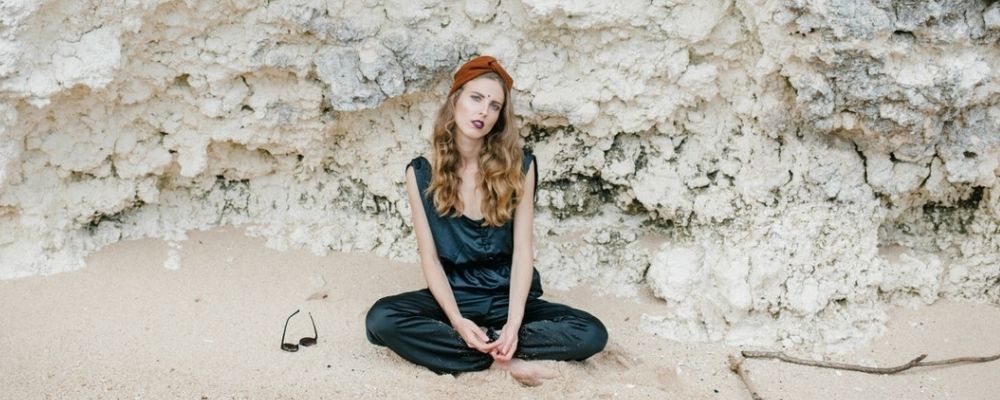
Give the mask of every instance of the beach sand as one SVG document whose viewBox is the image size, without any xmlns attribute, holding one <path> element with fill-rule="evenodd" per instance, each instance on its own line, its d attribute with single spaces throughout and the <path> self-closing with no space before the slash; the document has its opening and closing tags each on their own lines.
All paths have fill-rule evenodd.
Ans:
<svg viewBox="0 0 1000 400">
<path fill-rule="evenodd" d="M 263 398 L 562 398 L 750 399 L 749 394 L 737 377 L 728 370 L 726 357 L 741 349 L 716 343 L 702 344 L 680 343 L 647 334 L 638 328 L 642 313 L 660 314 L 661 302 L 645 293 L 638 298 L 603 297 L 585 286 L 566 291 L 547 290 L 543 298 L 587 310 L 605 322 L 611 338 L 605 351 L 584 362 L 545 362 L 560 370 L 561 376 L 538 387 L 524 387 L 498 370 L 440 376 L 403 360 L 387 349 L 369 344 L 364 335 L 364 317 L 369 306 L 380 297 L 425 287 L 418 264 L 394 262 L 365 253 L 332 253 L 321 258 L 303 250 L 276 251 L 265 247 L 263 239 L 246 237 L 241 228 L 229 227 L 192 233 L 181 243 L 179 270 L 164 269 L 169 247 L 163 240 L 147 239 L 116 243 L 90 255 L 84 270 L 0 282 L 0 398 L 175 398 L 196 399 Z M 794 365 L 776 361 L 750 360 L 745 362 L 754 386 L 765 399 L 1000 399 L 1000 362 L 913 369 L 897 375 L 883 376 Z M 929 359 L 1000 354 L 1000 306 L 985 304 L 942 301 L 919 310 L 893 309 L 887 332 L 869 345 L 833 360 L 889 366 L 901 364 L 924 352 Z M 285 318 L 298 308 L 303 311 L 290 322 L 286 342 L 313 334 L 307 311 L 314 316 L 319 334 L 319 344 L 291 353 L 278 349 Z"/>
</svg>

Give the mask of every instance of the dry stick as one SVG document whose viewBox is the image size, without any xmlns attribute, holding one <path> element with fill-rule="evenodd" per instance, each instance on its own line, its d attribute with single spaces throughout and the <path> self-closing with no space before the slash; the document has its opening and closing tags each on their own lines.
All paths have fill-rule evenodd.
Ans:
<svg viewBox="0 0 1000 400">
<path fill-rule="evenodd" d="M 962 357 L 943 360 L 926 362 L 921 362 L 919 366 L 933 366 L 949 364 L 968 363 L 979 363 L 992 361 L 1000 359 L 1000 354 L 984 357 Z"/>
<path fill-rule="evenodd" d="M 782 352 L 756 351 L 741 351 L 742 355 L 747 358 L 773 358 L 790 363 L 827 368 L 838 369 L 862 372 L 873 374 L 894 374 L 911 368 L 952 364 L 967 363 L 977 363 L 993 361 L 1000 358 L 1000 354 L 984 357 L 964 357 L 935 361 L 923 362 L 928 354 L 923 354 L 917 357 L 905 364 L 894 367 L 880 368 L 868 367 L 857 365 L 833 362 L 815 361 L 792 357 Z"/>
<path fill-rule="evenodd" d="M 741 367 L 744 359 L 742 357 L 738 358 L 732 355 L 728 356 L 730 370 L 737 374 L 741 379 L 743 383 L 747 389 L 750 393 L 753 400 L 763 400 L 763 398 L 755 391 L 751 385 L 748 377 L 745 370 Z"/>
</svg>

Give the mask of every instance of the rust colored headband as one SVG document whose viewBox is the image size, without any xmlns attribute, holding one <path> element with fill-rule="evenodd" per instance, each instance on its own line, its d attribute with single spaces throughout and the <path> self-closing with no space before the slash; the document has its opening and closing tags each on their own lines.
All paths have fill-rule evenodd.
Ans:
<svg viewBox="0 0 1000 400">
<path fill-rule="evenodd" d="M 479 56 L 463 64 L 455 74 L 453 83 L 448 94 L 449 96 L 469 81 L 483 74 L 490 72 L 496 72 L 502 79 L 508 92 L 512 89 L 513 84 L 513 80 L 496 59 L 490 56 Z"/>
</svg>

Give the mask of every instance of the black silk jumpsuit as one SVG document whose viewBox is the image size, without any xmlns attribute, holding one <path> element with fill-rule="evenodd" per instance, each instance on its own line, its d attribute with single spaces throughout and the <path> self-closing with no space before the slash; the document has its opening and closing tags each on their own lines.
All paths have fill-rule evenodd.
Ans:
<svg viewBox="0 0 1000 400">
<path fill-rule="evenodd" d="M 438 255 L 455 297 L 461 316 L 487 328 L 491 340 L 495 340 L 507 319 L 509 300 L 509 286 L 513 249 L 513 219 L 500 227 L 482 227 L 483 220 L 473 220 L 463 215 L 459 217 L 443 217 L 437 214 L 430 198 L 423 195 L 431 180 L 431 166 L 423 156 L 413 159 L 407 167 L 413 168 L 424 208 Z M 405 359 L 428 368 L 439 374 L 487 369 L 494 362 L 490 355 L 469 347 L 449 323 L 445 314 L 429 290 L 425 288 L 382 298 L 373 305 L 366 316 L 366 336 L 371 343 L 388 347 Z M 532 267 L 532 278 L 514 357 L 524 359 L 583 360 L 603 350 L 608 338 L 604 325 L 592 314 L 561 304 L 551 303 L 541 299 L 542 291 L 538 271 Z M 536 163 L 535 180 L 537 186 L 538 167 L 531 150 L 524 150 L 523 172 L 528 171 L 532 161 Z"/>
</svg>

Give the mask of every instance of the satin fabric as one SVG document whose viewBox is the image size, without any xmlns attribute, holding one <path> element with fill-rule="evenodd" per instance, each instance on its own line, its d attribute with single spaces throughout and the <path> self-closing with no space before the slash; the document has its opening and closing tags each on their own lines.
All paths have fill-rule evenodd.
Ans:
<svg viewBox="0 0 1000 400">
<path fill-rule="evenodd" d="M 509 290 L 511 259 L 513 251 L 513 220 L 500 227 L 482 227 L 483 220 L 473 220 L 466 217 L 441 217 L 434 211 L 429 198 L 423 197 L 422 201 L 439 257 L 451 287 L 461 315 L 486 328 L 491 340 L 496 340 L 507 319 L 509 311 Z M 491 356 L 468 347 L 451 325 L 443 311 L 427 288 L 380 298 L 369 310 L 366 316 L 366 336 L 371 343 L 388 347 L 405 359 L 441 374 L 480 370 L 487 368 L 494 362 Z M 532 266 L 532 280 L 525 306 L 515 357 L 524 359 L 583 360 L 602 350 L 607 343 L 608 333 L 601 321 L 587 312 L 538 298 L 543 293 L 538 272 Z M 430 162 L 419 156 L 407 165 L 413 167 L 420 192 L 425 193 L 431 174 Z M 534 160 L 536 189 L 538 166 L 533 154 L 525 149 L 523 170 L 527 171 Z"/>
<path fill-rule="evenodd" d="M 457 373 L 487 369 L 493 362 L 492 357 L 468 346 L 448 323 L 445 315 L 428 289 L 422 289 L 382 298 L 373 305 L 366 317 L 366 336 L 371 343 L 388 347 L 408 361 L 424 366 L 438 374 Z M 540 359 L 570 361 L 584 360 L 601 351 L 607 343 L 608 335 L 606 328 L 596 317 L 582 310 L 532 297 L 525 303 L 524 317 L 518 335 L 518 345 L 513 357 L 523 359 Z M 508 315 L 509 300 L 506 294 L 498 293 L 494 295 L 456 292 L 456 299 L 461 315 L 489 329 L 487 333 L 491 341 L 497 339 Z"/>
<path fill-rule="evenodd" d="M 485 219 L 474 220 L 464 215 L 457 217 L 440 216 L 436 211 L 431 198 L 426 195 L 431 179 L 432 170 L 430 162 L 421 156 L 411 160 L 407 167 L 413 167 L 424 210 L 428 221 L 438 255 L 453 290 L 478 291 L 507 291 L 509 287 L 513 248 L 513 219 L 499 227 L 482 226 Z M 541 296 L 543 292 L 537 270 L 532 266 L 532 281 L 529 290 L 529 297 L 533 298 Z M 538 166 L 532 151 L 524 149 L 523 170 L 526 174 L 532 162 L 535 162 L 535 188 L 537 188 L 537 178 Z"/>
</svg>

